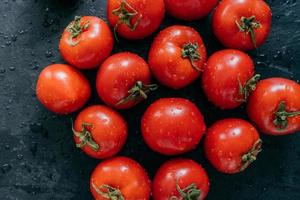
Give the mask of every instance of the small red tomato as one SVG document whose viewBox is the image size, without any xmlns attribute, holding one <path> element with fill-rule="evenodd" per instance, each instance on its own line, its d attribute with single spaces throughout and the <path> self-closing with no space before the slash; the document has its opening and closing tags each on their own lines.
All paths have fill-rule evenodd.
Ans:
<svg viewBox="0 0 300 200">
<path fill-rule="evenodd" d="M 214 167 L 219 171 L 225 173 L 232 174 L 240 172 L 244 170 L 254 161 L 255 161 L 258 154 L 261 150 L 261 146 L 262 142 L 257 131 L 251 124 L 244 120 L 240 119 L 225 119 L 216 122 L 209 128 L 204 141 L 204 147 L 205 153 L 207 158 Z"/>
<path fill-rule="evenodd" d="M 153 150 L 162 154 L 169 155 L 174 155 L 184 153 L 193 149 L 197 146 L 203 135 L 206 129 L 206 126 L 202 115 L 198 108 L 192 103 L 189 100 L 181 98 L 163 98 L 156 101 L 148 107 L 142 118 L 141 122 L 142 134 L 145 141 L 149 146 Z"/>
<path fill-rule="evenodd" d="M 74 135 L 74 139 L 77 147 L 81 148 L 85 153 L 94 158 L 101 159 L 109 157 L 114 155 L 118 153 L 126 142 L 127 134 L 127 125 L 124 119 L 115 111 L 105 106 L 95 105 L 86 108 L 80 112 L 75 121 L 73 129 Z"/>
<path fill-rule="evenodd" d="M 156 30 L 158 29 L 164 17 L 165 9 L 163 0 L 111 0 L 107 0 L 107 14 L 110 25 L 114 27 L 115 34 L 118 33 L 122 37 L 129 39 L 142 39 L 152 34 Z"/>
<path fill-rule="evenodd" d="M 46 67 L 39 75 L 36 87 L 36 95 L 39 101 L 49 110 L 55 113 L 60 114 L 68 114 L 80 109 L 87 102 L 91 95 L 91 91 L 89 83 L 87 79 L 78 71 L 70 66 L 63 64 L 54 64 Z"/>
<path fill-rule="evenodd" d="M 135 54 L 125 52 L 116 54 L 110 57 L 103 63 L 98 72 L 97 76 L 96 85 L 98 93 L 101 99 L 108 105 L 114 107 L 118 109 L 127 109 L 132 107 L 142 100 L 147 98 L 147 94 L 151 91 L 155 90 L 158 86 L 154 84 L 150 84 L 151 77 L 151 73 L 147 63 L 140 57 Z"/>
<path fill-rule="evenodd" d="M 152 186 L 153 199 L 156 200 L 202 200 L 206 197 L 209 190 L 209 179 L 207 174 L 203 168 L 197 163 L 192 160 L 188 159 L 177 159 L 168 161 L 161 166 L 157 172 L 154 178 Z"/>
<path fill-rule="evenodd" d="M 63 33 L 60 42 L 59 47 L 61 54 L 66 61 L 72 65 L 80 69 L 90 69 L 98 67 L 110 54 L 113 48 L 113 43 L 114 43 L 112 34 L 107 24 L 101 19 L 97 17 L 91 16 L 86 16 L 80 17 L 76 16 L 74 21 L 70 23 Z"/>
<path fill-rule="evenodd" d="M 270 8 L 264 0 L 222 0 L 217 7 L 214 13 L 212 20 L 212 24 L 213 30 L 215 35 L 221 43 L 225 46 L 229 48 L 244 50 L 251 50 L 258 47 L 263 44 L 267 37 L 270 31 L 272 14 Z"/>
<path fill-rule="evenodd" d="M 209 13 L 214 7 L 217 4 L 218 0 L 165 0 L 166 8 L 167 12 L 172 16 L 182 20 L 190 21 L 199 19 L 208 15 Z"/>
<path fill-rule="evenodd" d="M 150 194 L 151 190 L 150 181 L 147 174 L 143 168 L 135 161 L 129 158 L 123 157 L 116 157 L 111 159 L 103 161 L 96 167 L 91 176 L 90 183 L 90 188 L 92 193 L 95 200 L 109 200 L 107 199 L 116 200 L 146 200 L 150 199 Z"/>
<path fill-rule="evenodd" d="M 240 51 L 228 49 L 219 51 L 210 56 L 205 67 L 202 78 L 202 86 L 206 95 L 211 102 L 222 109 L 232 109 L 238 107 L 242 102 L 246 101 L 250 93 L 250 92 L 254 90 L 257 82 L 260 77 L 258 74 L 254 76 L 254 64 L 251 58 L 246 54 Z"/>
<path fill-rule="evenodd" d="M 297 83 L 291 80 L 283 78 L 269 78 L 259 82 L 256 89 L 249 98 L 247 109 L 248 115 L 251 120 L 257 125 L 258 129 L 264 133 L 272 135 L 282 135 L 294 133 L 300 130 L 300 85 Z"/>
<path fill-rule="evenodd" d="M 151 47 L 149 54 L 149 64 L 152 71 L 155 76 L 163 85 L 176 89 L 178 89 L 186 86 L 192 82 L 200 75 L 200 71 L 202 71 L 203 66 L 206 61 L 206 49 L 204 45 L 201 37 L 197 31 L 190 27 L 184 26 L 175 25 L 167 28 L 161 31 L 155 39 Z"/>
</svg>

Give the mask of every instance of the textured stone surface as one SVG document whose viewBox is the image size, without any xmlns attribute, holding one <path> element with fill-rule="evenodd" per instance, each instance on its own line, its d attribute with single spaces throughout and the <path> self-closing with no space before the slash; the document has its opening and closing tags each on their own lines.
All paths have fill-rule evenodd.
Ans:
<svg viewBox="0 0 300 200">
<path fill-rule="evenodd" d="M 95 15 L 105 18 L 106 14 L 105 0 L 0 0 L 0 137 L 0 200 L 87 200 L 92 199 L 89 190 L 89 179 L 91 171 L 100 161 L 90 159 L 79 150 L 75 148 L 72 138 L 70 118 L 76 116 L 57 116 L 45 110 L 37 101 L 35 97 L 35 85 L 38 74 L 46 66 L 52 63 L 59 63 L 64 62 L 58 53 L 58 40 L 63 29 L 75 15 Z M 263 151 L 256 162 L 246 172 L 236 175 L 225 175 L 217 173 L 208 163 L 203 155 L 202 144 L 198 149 L 182 156 L 194 159 L 203 165 L 208 171 L 211 181 L 211 189 L 207 200 L 235 200 L 239 199 L 248 200 L 293 200 L 300 199 L 300 134 L 281 137 L 271 137 L 262 135 L 263 143 Z M 300 18 L 299 14 L 300 4 L 295 0 L 282 1 L 278 0 L 269 1 L 273 12 L 273 23 L 272 32 L 266 43 L 259 49 L 250 53 L 256 63 L 256 70 L 265 77 L 278 76 L 290 78 L 296 80 L 300 80 Z M 162 162 L 168 158 L 152 152 L 145 146 L 140 135 L 139 126 L 140 118 L 146 107 L 157 98 L 179 96 L 188 98 L 197 104 L 202 111 L 208 125 L 219 119 L 227 117 L 238 117 L 247 118 L 243 107 L 232 111 L 222 112 L 211 105 L 204 97 L 198 79 L 193 85 L 181 90 L 175 91 L 160 87 L 157 93 L 151 95 L 148 101 L 142 103 L 132 110 L 121 112 L 129 124 L 129 138 L 125 147 L 120 154 L 132 157 L 138 161 L 148 170 L 151 177 Z M 213 36 L 210 30 L 209 18 L 191 23 L 185 23 L 166 17 L 161 29 L 172 24 L 186 24 L 194 27 L 201 33 L 207 46 L 209 54 L 222 48 Z M 122 40 L 115 47 L 114 52 L 129 51 L 137 53 L 146 59 L 153 36 L 142 41 L 130 42 Z M 96 71 L 85 72 L 93 86 Z M 101 103 L 94 89 L 93 97 L 88 104 Z"/>
</svg>

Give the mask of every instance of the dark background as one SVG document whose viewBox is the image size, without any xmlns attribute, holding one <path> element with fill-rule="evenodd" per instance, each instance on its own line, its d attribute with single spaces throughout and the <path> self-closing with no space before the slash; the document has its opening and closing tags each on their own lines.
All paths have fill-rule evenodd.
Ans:
<svg viewBox="0 0 300 200">
<path fill-rule="evenodd" d="M 89 158 L 75 147 L 72 137 L 70 118 L 76 116 L 57 116 L 49 112 L 38 103 L 35 96 L 35 85 L 38 74 L 46 66 L 52 63 L 64 63 L 58 52 L 58 41 L 65 26 L 77 15 L 94 15 L 106 18 L 106 0 L 0 0 L 0 177 L 0 200 L 87 200 L 92 199 L 89 190 L 89 180 L 92 170 L 100 161 Z M 195 159 L 204 166 L 208 173 L 211 181 L 211 188 L 207 200 L 235 200 L 239 199 L 248 200 L 300 200 L 300 134 L 279 137 L 261 136 L 264 142 L 263 149 L 256 162 L 244 172 L 236 175 L 226 175 L 218 173 L 209 165 L 203 154 L 201 142 L 198 149 L 182 156 Z M 257 50 L 249 52 L 255 61 L 256 65 L 256 71 L 262 74 L 263 78 L 275 76 L 285 77 L 298 81 L 300 77 L 300 4 L 295 0 L 279 1 L 281 0 L 268 1 L 273 11 L 273 20 L 271 33 L 266 43 Z M 139 125 L 141 116 L 147 106 L 157 98 L 178 96 L 185 97 L 196 103 L 203 113 L 207 124 L 211 125 L 214 121 L 227 117 L 238 117 L 247 118 L 243 107 L 232 111 L 222 112 L 208 103 L 201 90 L 199 80 L 192 85 L 179 91 L 175 91 L 162 87 L 147 100 L 132 110 L 121 112 L 129 124 L 129 136 L 126 146 L 120 154 L 132 157 L 141 163 L 147 170 L 152 178 L 158 168 L 167 158 L 152 152 L 145 146 L 140 135 Z M 196 28 L 201 34 L 207 46 L 209 55 L 222 47 L 211 34 L 209 17 L 192 23 L 185 23 L 166 17 L 160 29 L 173 24 L 185 24 Z M 141 41 L 132 42 L 121 40 L 115 47 L 114 52 L 129 51 L 137 53 L 146 59 L 150 44 L 154 36 Z M 91 81 L 93 88 L 96 71 L 84 72 Z M 101 103 L 95 91 L 89 104 Z"/>
</svg>

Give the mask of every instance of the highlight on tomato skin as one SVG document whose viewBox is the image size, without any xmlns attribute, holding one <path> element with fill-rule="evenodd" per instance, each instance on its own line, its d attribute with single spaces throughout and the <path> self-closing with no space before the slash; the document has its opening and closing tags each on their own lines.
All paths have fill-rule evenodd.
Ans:
<svg viewBox="0 0 300 200">
<path fill-rule="evenodd" d="M 284 78 L 275 77 L 262 80 L 258 83 L 254 92 L 250 95 L 249 100 L 247 106 L 247 112 L 248 116 L 252 122 L 256 125 L 261 132 L 266 134 L 271 135 L 277 136 L 282 135 L 292 134 L 300 131 L 300 85 L 295 81 Z"/>
<path fill-rule="evenodd" d="M 190 159 L 174 159 L 164 162 L 157 171 L 153 180 L 152 187 L 153 200 L 184 199 L 189 196 L 189 200 L 190 199 L 204 200 L 208 193 L 210 185 L 208 176 L 206 172 L 201 165 Z"/>
<path fill-rule="evenodd" d="M 91 94 L 91 90 L 90 85 L 88 81 L 83 74 L 72 67 L 68 65 L 64 64 L 52 64 L 43 69 L 39 75 L 36 85 L 36 95 L 41 104 L 46 107 L 50 111 L 62 115 L 69 114 L 78 110 L 84 106 L 90 98 Z"/>
<path fill-rule="evenodd" d="M 238 50 L 230 49 L 226 49 L 215 52 L 211 55 L 208 60 L 204 69 L 202 77 L 202 87 L 207 98 L 211 102 L 216 106 L 224 110 L 229 109 L 233 109 L 239 106 L 243 103 L 247 102 L 248 96 L 256 89 L 256 85 L 260 78 L 260 74 L 255 74 L 254 69 L 254 64 L 250 56 L 243 52 Z"/>
<path fill-rule="evenodd" d="M 128 132 L 127 123 L 120 114 L 110 108 L 106 106 L 100 105 L 94 105 L 86 108 L 79 113 L 75 119 L 74 126 L 72 124 L 73 136 L 74 140 L 77 147 L 82 149 L 86 154 L 96 159 L 102 159 L 110 157 L 115 155 L 121 150 L 125 143 L 127 138 Z"/>
<path fill-rule="evenodd" d="M 95 16 L 76 16 L 74 20 L 68 25 L 64 31 L 60 40 L 59 47 L 60 52 L 62 56 L 67 62 L 76 67 L 83 70 L 94 69 L 98 67 L 111 53 L 113 48 L 114 42 L 113 36 L 111 31 L 109 27 L 106 22 L 99 18 Z"/>
<path fill-rule="evenodd" d="M 268 36 L 271 28 L 272 14 L 271 10 L 267 3 L 263 0 L 222 0 L 218 5 L 215 10 L 213 14 L 212 21 L 212 27 L 214 34 L 217 38 L 225 47 L 247 51 L 255 49 L 262 45 L 264 43 Z"/>
<path fill-rule="evenodd" d="M 165 9 L 164 0 L 111 0 L 107 0 L 107 16 L 109 23 L 113 29 L 115 37 L 118 41 L 118 36 L 128 39 L 135 40 L 139 40 L 149 36 L 156 31 L 159 27 L 161 23 L 164 18 L 165 13 Z"/>
<path fill-rule="evenodd" d="M 262 141 L 259 136 L 259 134 L 254 126 L 248 122 L 244 120 L 235 118 L 227 118 L 216 122 L 210 127 L 209 127 L 204 140 L 204 149 L 206 157 L 214 168 L 220 172 L 228 174 L 233 174 L 241 172 L 247 169 L 257 158 L 259 154 L 262 150 Z"/>
<path fill-rule="evenodd" d="M 143 138 L 145 142 L 152 150 L 161 154 L 168 155 L 176 155 L 185 153 L 192 150 L 196 148 L 205 132 L 206 128 L 205 122 L 203 117 L 199 109 L 193 103 L 186 99 L 182 98 L 162 98 L 157 100 L 149 106 L 143 115 L 141 121 L 141 130 Z"/>
<path fill-rule="evenodd" d="M 178 25 L 174 25 L 166 28 L 161 31 L 155 38 L 152 44 L 149 52 L 148 61 L 151 70 L 156 79 L 163 85 L 173 89 L 179 89 L 185 87 L 190 84 L 198 78 L 203 70 L 205 62 L 207 57 L 206 48 L 202 39 L 200 35 L 196 30 L 192 28 L 187 26 Z"/>
<path fill-rule="evenodd" d="M 140 102 L 147 99 L 149 95 L 157 89 L 158 85 L 151 83 L 151 73 L 148 65 L 144 59 L 137 55 L 132 53 L 126 52 L 121 52 L 123 53 L 118 53 L 111 56 L 102 64 L 97 73 L 96 84 L 96 88 L 99 96 L 104 103 L 116 109 L 128 109 L 133 107 Z"/>
<path fill-rule="evenodd" d="M 211 12 L 218 2 L 218 0 L 164 0 L 165 4 L 167 13 L 176 18 L 181 20 L 190 21 L 196 20 L 202 18 L 206 16 Z"/>
<path fill-rule="evenodd" d="M 95 200 L 99 200 L 116 199 L 123 200 L 127 199 L 132 200 L 136 199 L 143 200 L 149 200 L 151 192 L 151 183 L 146 171 L 139 163 L 130 158 L 126 157 L 119 157 L 121 156 L 105 160 L 98 164 L 92 173 L 90 180 L 90 189 Z"/>
</svg>

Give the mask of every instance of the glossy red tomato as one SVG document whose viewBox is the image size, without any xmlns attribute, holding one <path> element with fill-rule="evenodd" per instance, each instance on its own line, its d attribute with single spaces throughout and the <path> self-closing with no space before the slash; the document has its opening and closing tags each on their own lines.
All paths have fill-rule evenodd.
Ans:
<svg viewBox="0 0 300 200">
<path fill-rule="evenodd" d="M 209 190 L 209 179 L 207 174 L 203 168 L 197 163 L 192 160 L 188 159 L 176 159 L 168 161 L 161 166 L 154 177 L 152 189 L 153 199 L 156 200 L 168 200 L 172 199 L 177 200 L 204 200 Z"/>
<path fill-rule="evenodd" d="M 151 77 L 151 73 L 147 63 L 140 57 L 137 54 L 127 53 L 119 53 L 114 55 L 110 57 L 103 63 L 98 72 L 97 77 L 96 84 L 98 93 L 101 99 L 107 104 L 118 109 L 127 109 L 132 107 L 142 100 L 147 98 L 147 94 L 151 91 L 155 90 L 158 86 L 154 84 L 150 84 Z"/>
<path fill-rule="evenodd" d="M 117 157 L 101 162 L 95 169 L 91 175 L 90 184 L 91 191 L 95 200 L 109 200 L 107 199 L 116 200 L 146 200 L 150 199 L 150 192 L 151 190 L 150 181 L 147 174 L 143 168 L 135 161 L 129 158 L 123 157 Z"/>
<path fill-rule="evenodd" d="M 172 16 L 182 20 L 185 20 L 190 21 L 198 19 L 204 17 L 209 14 L 209 13 L 214 7 L 217 4 L 218 0 L 165 0 L 166 8 L 167 12 Z"/>
<path fill-rule="evenodd" d="M 164 17 L 165 9 L 163 0 L 111 0 L 107 0 L 107 14 L 110 25 L 114 27 L 114 31 L 122 37 L 129 39 L 142 39 L 152 34 L 156 30 L 158 29 Z"/>
<path fill-rule="evenodd" d="M 156 101 L 150 105 L 144 114 L 141 121 L 141 125 L 143 137 L 145 141 L 149 146 L 153 150 L 162 154 L 169 155 L 174 155 L 184 153 L 195 148 L 196 148 L 206 129 L 203 117 L 201 113 L 197 107 L 187 99 L 179 98 L 163 98 Z"/>
<path fill-rule="evenodd" d="M 237 107 L 243 102 L 247 100 L 249 94 L 254 90 L 260 75 L 254 75 L 254 64 L 251 58 L 246 54 L 240 51 L 228 49 L 219 51 L 210 56 L 205 67 L 202 78 L 202 86 L 206 95 L 211 102 L 222 109 L 232 109 Z"/>
<path fill-rule="evenodd" d="M 217 7 L 215 11 L 213 16 L 212 23 L 213 30 L 215 35 L 221 43 L 225 46 L 229 48 L 233 48 L 243 50 L 251 50 L 263 44 L 267 37 L 270 31 L 272 14 L 270 8 L 264 0 L 222 0 Z"/>
<path fill-rule="evenodd" d="M 75 20 L 70 23 L 63 33 L 60 42 L 59 47 L 61 54 L 66 61 L 72 65 L 80 69 L 90 69 L 98 67 L 110 54 L 113 48 L 113 43 L 114 43 L 112 34 L 107 24 L 101 19 L 97 17 L 91 16 L 85 16 L 81 17 L 75 17 Z"/>
<path fill-rule="evenodd" d="M 300 130 L 300 85 L 297 83 L 291 80 L 283 78 L 270 78 L 261 81 L 257 84 L 257 88 L 250 97 L 247 107 L 248 116 L 257 126 L 259 130 L 267 134 L 274 135 L 281 135 L 294 133 Z"/>
<path fill-rule="evenodd" d="M 46 67 L 39 75 L 36 87 L 36 95 L 40 102 L 49 110 L 55 113 L 60 114 L 68 114 L 73 112 L 83 107 L 90 97 L 91 91 L 89 83 L 87 79 L 78 71 L 70 66 L 63 64 L 54 64 Z"/>
<path fill-rule="evenodd" d="M 74 135 L 74 139 L 77 147 L 81 148 L 85 153 L 94 158 L 101 159 L 109 157 L 114 155 L 118 153 L 126 142 L 127 134 L 127 125 L 124 119 L 115 111 L 105 106 L 99 105 L 95 105 L 86 108 L 80 112 L 75 121 L 73 129 Z"/>
<path fill-rule="evenodd" d="M 149 64 L 152 71 L 155 76 L 163 85 L 176 89 L 178 89 L 186 86 L 195 80 L 199 76 L 204 64 L 206 61 L 206 50 L 200 35 L 197 31 L 190 27 L 184 26 L 174 25 L 176 26 L 171 26 L 161 31 L 155 39 L 151 47 L 149 54 Z"/>
<path fill-rule="evenodd" d="M 204 141 L 204 147 L 205 153 L 207 158 L 210 162 L 218 171 L 231 174 L 240 172 L 244 170 L 254 161 L 255 161 L 258 154 L 261 150 L 261 146 L 262 142 L 259 137 L 257 130 L 249 123 L 241 119 L 235 119 L 226 119 L 218 121 L 209 128 Z"/>
</svg>

